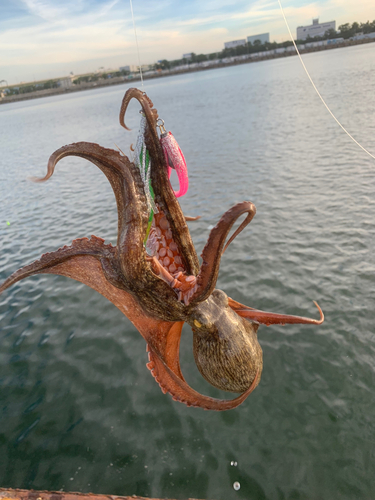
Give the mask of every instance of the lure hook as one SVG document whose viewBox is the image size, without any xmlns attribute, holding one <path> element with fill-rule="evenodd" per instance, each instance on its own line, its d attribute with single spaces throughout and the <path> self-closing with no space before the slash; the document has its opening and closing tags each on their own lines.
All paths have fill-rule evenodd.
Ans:
<svg viewBox="0 0 375 500">
<path fill-rule="evenodd" d="M 160 133 L 161 135 L 166 134 L 166 130 L 164 124 L 164 120 L 160 118 L 159 117 L 156 123 L 157 127 L 159 127 Z"/>
</svg>

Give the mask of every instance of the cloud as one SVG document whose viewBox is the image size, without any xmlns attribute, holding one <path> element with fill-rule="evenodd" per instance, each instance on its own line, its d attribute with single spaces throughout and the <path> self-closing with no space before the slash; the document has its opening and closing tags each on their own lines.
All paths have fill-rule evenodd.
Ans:
<svg viewBox="0 0 375 500">
<path fill-rule="evenodd" d="M 0 64 L 3 68 L 1 77 L 10 80 L 11 67 L 18 75 L 23 74 L 23 68 L 30 68 L 33 64 L 42 67 L 64 65 L 80 61 L 100 61 L 100 65 L 108 67 L 109 63 L 122 65 L 137 63 L 137 57 L 129 1 L 106 0 L 15 0 L 5 10 L 5 20 L 0 20 Z M 133 4 L 142 62 L 151 63 L 159 59 L 177 59 L 185 52 L 207 53 L 221 50 L 225 41 L 241 38 L 263 32 L 270 32 L 271 40 L 282 41 L 288 39 L 288 34 L 276 0 L 175 0 L 136 0 Z M 281 0 L 293 34 L 297 26 L 309 23 L 313 17 L 329 20 L 336 19 L 337 25 L 347 22 L 373 20 L 373 0 Z M 10 73 L 3 77 L 5 66 Z"/>
<path fill-rule="evenodd" d="M 86 25 L 80 26 L 73 26 L 57 32 L 49 27 L 42 29 L 36 26 L 26 29 L 12 30 L 0 35 L 0 44 L 6 47 L 1 56 L 1 65 L 10 64 L 26 64 L 32 61 L 38 64 L 49 61 L 54 62 L 61 62 L 74 61 L 95 56 L 99 54 L 109 55 L 122 50 L 131 45 L 132 39 L 127 40 L 120 34 L 121 22 L 117 21 L 111 21 L 95 24 L 95 26 Z"/>
<path fill-rule="evenodd" d="M 54 21 L 59 18 L 60 19 L 66 16 L 68 12 L 68 6 L 70 6 L 70 3 L 60 4 L 57 6 L 48 1 L 38 0 L 23 0 L 26 7 L 31 15 L 38 17 L 47 21 Z"/>
</svg>

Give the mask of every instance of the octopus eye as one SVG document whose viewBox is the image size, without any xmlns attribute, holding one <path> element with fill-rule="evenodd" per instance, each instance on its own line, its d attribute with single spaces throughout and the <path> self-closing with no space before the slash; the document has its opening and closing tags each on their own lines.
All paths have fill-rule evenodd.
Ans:
<svg viewBox="0 0 375 500">
<path fill-rule="evenodd" d="M 193 329 L 194 330 L 203 331 L 212 328 L 213 326 L 212 322 L 208 315 L 204 313 L 206 312 L 200 311 L 196 311 L 194 315 L 190 324 Z"/>
</svg>

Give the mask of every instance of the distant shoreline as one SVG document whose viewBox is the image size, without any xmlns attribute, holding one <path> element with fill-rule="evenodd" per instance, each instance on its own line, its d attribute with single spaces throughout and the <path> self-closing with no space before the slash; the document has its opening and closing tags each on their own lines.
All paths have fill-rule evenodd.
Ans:
<svg viewBox="0 0 375 500">
<path fill-rule="evenodd" d="M 133 78 L 123 77 L 116 77 L 108 80 L 97 82 L 91 82 L 83 83 L 67 88 L 58 88 L 36 91 L 25 94 L 16 95 L 0 98 L 0 105 L 4 104 L 58 95 L 64 95 L 75 92 L 112 86 L 127 83 L 137 82 L 141 80 L 139 76 L 134 76 Z M 260 61 L 296 56 L 297 52 L 286 52 L 277 54 L 264 52 L 265 55 L 260 56 L 256 58 L 237 60 L 229 62 L 220 62 L 204 67 L 196 67 L 189 69 L 165 72 L 158 74 L 142 76 L 144 80 L 161 78 L 181 74 L 189 73 L 245 64 L 254 63 Z M 345 41 L 341 43 L 308 48 L 300 51 L 301 54 L 330 50 L 375 42 L 375 39 L 366 39 Z"/>
</svg>

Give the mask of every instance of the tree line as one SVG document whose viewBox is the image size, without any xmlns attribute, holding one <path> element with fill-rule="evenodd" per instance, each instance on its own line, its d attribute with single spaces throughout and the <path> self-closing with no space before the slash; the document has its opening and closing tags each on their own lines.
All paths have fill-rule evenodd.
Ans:
<svg viewBox="0 0 375 500">
<path fill-rule="evenodd" d="M 30 83 L 26 85 L 9 87 L 7 90 L 7 95 L 17 95 L 32 92 L 39 90 L 43 90 L 48 89 L 55 88 L 59 87 L 57 81 L 52 80 L 48 80 L 48 81 L 41 83 L 33 83 L 35 84 Z"/>
<path fill-rule="evenodd" d="M 212 60 L 223 59 L 230 57 L 238 56 L 280 48 L 285 48 L 293 45 L 292 41 L 288 41 L 279 43 L 275 42 L 267 42 L 263 43 L 259 40 L 255 40 L 253 43 L 247 42 L 243 45 L 231 48 L 224 48 L 223 50 L 209 54 L 198 54 L 192 53 L 189 59 L 183 58 L 170 61 L 165 59 L 160 61 L 155 65 L 155 69 L 160 69 L 165 70 L 174 68 L 178 66 Z M 309 36 L 306 40 L 294 40 L 298 44 L 302 44 L 314 41 L 321 41 L 329 39 L 341 38 L 348 39 L 360 33 L 366 34 L 375 32 L 375 20 L 372 22 L 368 21 L 364 23 L 353 22 L 352 24 L 348 23 L 339 26 L 337 31 L 333 29 L 328 30 L 323 36 L 313 38 Z"/>
<path fill-rule="evenodd" d="M 219 60 L 231 57 L 266 51 L 279 48 L 286 48 L 293 45 L 292 41 L 287 41 L 279 43 L 275 42 L 262 42 L 256 39 L 253 43 L 247 42 L 243 45 L 231 48 L 225 48 L 221 51 L 208 54 L 198 54 L 192 53 L 191 57 L 178 59 L 169 61 L 165 59 L 160 61 L 154 65 L 154 70 L 168 70 L 179 66 L 203 62 L 213 60 Z M 309 37 L 305 40 L 294 40 L 298 44 L 304 44 L 313 41 L 320 41 L 338 38 L 348 39 L 360 33 L 366 34 L 375 32 L 375 20 L 371 22 L 361 23 L 356 22 L 343 24 L 339 26 L 337 31 L 333 29 L 329 29 L 323 36 L 313 38 Z M 49 80 L 44 82 L 19 86 L 8 87 L 7 91 L 7 95 L 22 94 L 45 89 L 56 88 L 59 86 L 57 80 Z M 94 82 L 103 79 L 109 79 L 114 77 L 130 75 L 128 71 L 120 70 L 109 73 L 103 72 L 103 73 L 80 76 L 73 80 L 73 84 L 78 85 L 85 82 Z"/>
</svg>

